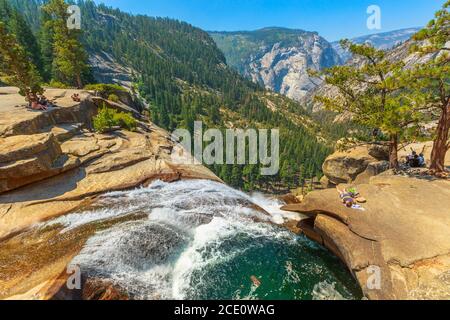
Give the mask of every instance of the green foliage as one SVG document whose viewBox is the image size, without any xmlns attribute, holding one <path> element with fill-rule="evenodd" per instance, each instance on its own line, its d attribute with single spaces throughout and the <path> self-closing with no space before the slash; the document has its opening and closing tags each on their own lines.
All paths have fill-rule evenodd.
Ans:
<svg viewBox="0 0 450 320">
<path fill-rule="evenodd" d="M 108 100 L 110 100 L 110 101 L 118 103 L 119 101 L 119 97 L 115 94 L 111 94 L 108 96 Z"/>
<path fill-rule="evenodd" d="M 123 112 L 119 112 L 113 115 L 115 116 L 113 117 L 114 121 L 118 123 L 120 127 L 124 128 L 130 131 L 136 131 L 137 127 L 137 122 L 136 120 L 131 114 Z"/>
<path fill-rule="evenodd" d="M 105 132 L 109 130 L 115 126 L 118 126 L 118 123 L 114 121 L 114 114 L 117 112 L 113 109 L 111 109 L 103 105 L 103 107 L 99 110 L 98 115 L 94 117 L 93 122 L 94 127 L 95 131 L 100 132 Z"/>
<path fill-rule="evenodd" d="M 99 111 L 96 117 L 94 117 L 93 122 L 94 127 L 95 131 L 100 132 L 106 132 L 110 130 L 115 127 L 120 127 L 126 129 L 130 131 L 135 131 L 137 127 L 137 121 L 130 114 L 116 111 L 115 109 L 109 108 L 105 105 L 99 110 Z"/>
<path fill-rule="evenodd" d="M 354 121 L 368 128 L 378 128 L 390 136 L 391 144 L 391 167 L 397 166 L 397 145 L 400 139 L 412 139 L 419 130 L 415 130 L 422 119 L 423 114 L 419 112 L 416 104 L 412 103 L 403 93 L 408 84 L 406 81 L 402 81 L 403 62 L 392 62 L 384 58 L 386 53 L 367 44 L 358 45 L 344 39 L 340 45 L 365 62 L 361 67 L 351 65 L 337 66 L 327 69 L 323 73 L 325 82 L 337 89 L 339 93 L 336 97 L 319 96 L 315 99 L 322 103 L 326 109 L 342 113 L 346 112 L 351 114 Z M 412 130 L 405 130 L 408 126 Z"/>
<path fill-rule="evenodd" d="M 4 23 L 0 21 L 0 73 L 6 74 L 5 80 L 10 85 L 18 87 L 21 95 L 25 96 L 28 101 L 31 101 L 35 99 L 37 94 L 43 93 L 43 90 L 41 86 L 41 79 L 35 67 L 31 62 L 23 47 L 19 45 L 14 35 L 9 34 Z"/>
<path fill-rule="evenodd" d="M 91 91 L 95 91 L 100 95 L 106 98 L 113 94 L 117 96 L 118 91 L 119 92 L 127 92 L 127 90 L 121 86 L 116 84 L 106 84 L 101 83 L 97 84 L 90 84 L 85 86 L 84 89 L 87 90 Z"/>
<path fill-rule="evenodd" d="M 16 8 L 10 6 L 6 0 L 0 0 L 0 21 L 4 23 L 7 32 L 15 36 L 17 42 L 24 50 L 31 63 L 35 66 L 38 72 L 42 75 L 43 71 L 43 63 L 41 58 L 40 49 L 38 42 L 29 25 L 25 19 Z"/>
<path fill-rule="evenodd" d="M 412 46 L 411 51 L 415 52 L 428 53 L 434 53 L 440 50 L 449 50 L 446 46 L 450 38 L 450 14 L 448 9 L 450 8 L 450 0 L 447 0 L 444 4 L 441 10 L 435 13 L 435 18 L 428 23 L 427 27 L 418 32 L 413 38 L 414 40 L 419 41 L 426 41 L 426 43 L 421 45 L 419 44 Z"/>
<path fill-rule="evenodd" d="M 423 29 L 414 36 L 415 41 L 420 41 L 411 47 L 411 52 L 417 52 L 423 55 L 427 54 L 432 55 L 428 63 L 419 64 L 414 68 L 406 70 L 403 75 L 405 81 L 409 83 L 409 94 L 408 98 L 413 100 L 424 109 L 442 109 L 447 107 L 450 95 L 450 50 L 446 45 L 450 40 L 450 14 L 449 10 L 450 4 L 448 0 L 444 5 L 442 10 L 438 11 L 435 18 Z"/>
<path fill-rule="evenodd" d="M 44 11 L 40 11 L 41 15 L 39 22 L 41 26 L 38 33 L 40 47 L 43 64 L 43 77 L 46 82 L 52 80 L 53 69 L 54 51 L 54 34 L 52 20 L 50 15 Z"/>
<path fill-rule="evenodd" d="M 52 79 L 49 84 L 50 87 L 55 88 L 63 89 L 67 89 L 72 88 L 66 84 Z"/>
<path fill-rule="evenodd" d="M 69 15 L 67 12 L 68 4 L 63 0 L 51 0 L 43 6 L 43 10 L 50 18 L 47 22 L 47 27 L 52 29 L 53 35 L 53 55 L 52 70 L 53 78 L 64 83 L 82 88 L 82 82 L 83 74 L 88 72 L 88 56 L 80 41 L 81 31 L 76 29 L 70 30 L 67 27 L 67 22 Z"/>
</svg>

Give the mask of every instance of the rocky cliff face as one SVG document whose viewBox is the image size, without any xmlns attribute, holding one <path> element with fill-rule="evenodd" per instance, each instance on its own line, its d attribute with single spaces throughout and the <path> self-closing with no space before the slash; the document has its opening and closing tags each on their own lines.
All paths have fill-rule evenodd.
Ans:
<svg viewBox="0 0 450 320">
<path fill-rule="evenodd" d="M 326 40 L 316 33 L 299 30 L 294 30 L 279 28 L 268 28 L 251 32 L 221 33 L 211 33 L 218 46 L 225 54 L 228 63 L 245 76 L 273 91 L 283 94 L 298 101 L 307 94 L 314 86 L 307 73 L 308 68 L 318 70 L 342 63 L 340 57 Z"/>
<path fill-rule="evenodd" d="M 421 28 L 408 28 L 406 29 L 396 30 L 394 31 L 363 36 L 351 39 L 351 41 L 358 44 L 369 43 L 378 49 L 383 50 L 389 50 L 411 39 L 412 35 L 418 32 Z M 348 51 L 344 49 L 340 46 L 339 41 L 331 43 L 333 47 L 340 56 L 342 61 L 346 62 L 351 59 L 352 55 Z"/>
</svg>

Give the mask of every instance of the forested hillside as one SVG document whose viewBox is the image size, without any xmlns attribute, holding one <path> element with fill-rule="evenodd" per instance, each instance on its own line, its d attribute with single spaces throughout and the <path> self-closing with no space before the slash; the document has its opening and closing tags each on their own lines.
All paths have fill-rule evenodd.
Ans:
<svg viewBox="0 0 450 320">
<path fill-rule="evenodd" d="M 234 166 L 218 165 L 211 168 L 222 178 L 235 187 L 247 189 L 270 189 L 274 187 L 295 187 L 304 179 L 321 175 L 321 163 L 332 150 L 331 135 L 334 129 L 330 127 L 324 129 L 308 115 L 300 105 L 285 97 L 267 92 L 262 88 L 241 76 L 226 65 L 225 57 L 207 33 L 186 23 L 169 19 L 135 16 L 101 5 L 97 6 L 91 1 L 79 1 L 82 12 L 82 34 L 80 38 L 86 50 L 91 54 L 105 52 L 113 56 L 117 62 L 134 70 L 134 86 L 149 105 L 151 120 L 169 130 L 181 127 L 192 129 L 194 120 L 202 120 L 205 127 L 277 128 L 281 130 L 280 145 L 281 171 L 276 177 L 261 177 L 256 166 Z M 46 70 L 51 62 L 52 44 L 44 27 L 47 16 L 39 9 L 44 1 L 36 0 L 0 0 L 1 7 L 8 6 L 26 31 L 18 31 L 11 27 L 10 31 L 20 38 L 21 32 L 27 34 L 27 41 L 21 41 L 47 82 L 51 77 Z M 92 81 L 87 71 L 83 76 L 84 83 Z M 3 13 L 0 19 L 10 21 Z"/>
</svg>

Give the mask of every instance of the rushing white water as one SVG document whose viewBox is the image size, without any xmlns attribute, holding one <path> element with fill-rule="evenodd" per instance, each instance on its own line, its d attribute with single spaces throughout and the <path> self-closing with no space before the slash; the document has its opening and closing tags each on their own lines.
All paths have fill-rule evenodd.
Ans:
<svg viewBox="0 0 450 320">
<path fill-rule="evenodd" d="M 258 262 L 263 265 L 274 255 L 280 255 L 281 272 L 286 275 L 280 279 L 281 290 L 301 283 L 301 275 L 281 250 L 299 245 L 312 250 L 318 250 L 314 244 L 274 225 L 270 222 L 283 223 L 285 218 L 298 218 L 278 209 L 282 203 L 258 194 L 250 196 L 219 183 L 201 180 L 192 180 L 172 183 L 155 182 L 148 187 L 129 191 L 108 193 L 99 200 L 99 210 L 71 214 L 46 223 L 63 225 L 63 233 L 87 224 L 137 214 L 146 218 L 121 223 L 90 238 L 80 253 L 71 263 L 79 266 L 86 276 L 113 280 L 137 299 L 241 298 L 249 299 L 258 298 L 254 284 L 248 291 L 238 284 L 239 277 L 236 273 L 243 273 L 241 282 L 246 282 L 249 276 L 245 272 L 261 272 L 260 278 L 267 277 L 257 268 L 252 265 Z M 305 267 L 318 270 L 315 264 L 306 261 Z M 256 208 L 254 204 L 266 210 L 269 215 Z M 267 283 L 275 280 L 266 278 Z"/>
</svg>

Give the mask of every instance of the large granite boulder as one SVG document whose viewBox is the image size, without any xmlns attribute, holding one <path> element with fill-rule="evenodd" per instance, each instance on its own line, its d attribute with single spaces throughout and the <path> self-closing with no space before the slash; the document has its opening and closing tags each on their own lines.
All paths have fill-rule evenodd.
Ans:
<svg viewBox="0 0 450 320">
<path fill-rule="evenodd" d="M 370 145 L 362 145 L 354 147 L 344 151 L 338 151 L 328 157 L 323 164 L 323 171 L 326 178 L 322 181 L 322 185 L 330 187 L 342 183 L 350 183 L 356 181 L 359 176 L 361 175 L 360 181 L 368 182 L 368 178 L 381 173 L 389 169 L 389 163 L 386 161 L 389 159 L 388 148 L 386 151 L 386 146 L 381 144 L 372 144 Z"/>
<path fill-rule="evenodd" d="M 338 151 L 328 157 L 323 164 L 323 172 L 332 184 L 348 183 L 354 181 L 358 175 L 364 172 L 369 164 L 377 161 L 375 158 L 369 155 L 368 150 L 366 146 L 357 146 L 359 147 L 352 148 L 346 151 Z"/>
<path fill-rule="evenodd" d="M 380 161 L 388 161 L 390 152 L 388 143 L 374 143 L 368 145 L 368 154 L 376 159 Z"/>
<path fill-rule="evenodd" d="M 0 145 L 2 145 L 2 154 L 0 154 L 0 193 L 12 190 L 25 185 L 47 178 L 76 167 L 79 163 L 76 159 L 67 155 L 62 152 L 61 147 L 58 141 L 52 133 L 39 134 L 26 136 L 14 136 L 6 138 L 0 138 Z"/>
</svg>

